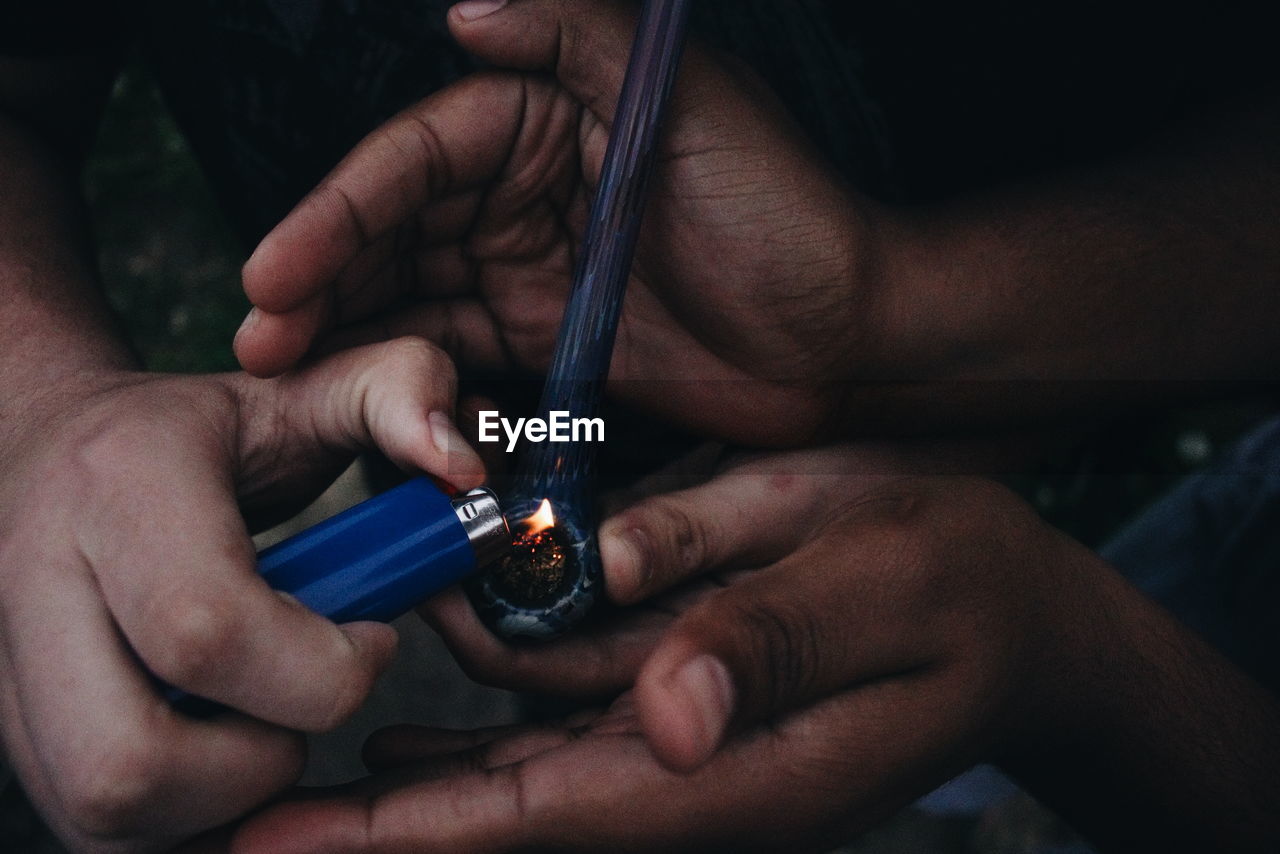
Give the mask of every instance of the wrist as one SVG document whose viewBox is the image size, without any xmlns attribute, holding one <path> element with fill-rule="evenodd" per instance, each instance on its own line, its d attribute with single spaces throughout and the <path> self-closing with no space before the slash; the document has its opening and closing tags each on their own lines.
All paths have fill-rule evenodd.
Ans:
<svg viewBox="0 0 1280 854">
<path fill-rule="evenodd" d="M 895 301 L 892 258 L 899 250 L 900 228 L 895 211 L 869 199 L 848 194 L 841 196 L 826 220 L 830 225 L 829 242 L 833 249 L 828 263 L 806 281 L 803 289 L 825 295 L 811 319 L 819 322 L 808 326 L 809 343 L 816 351 L 812 373 L 822 412 L 816 439 L 835 443 L 862 432 L 867 414 L 863 403 L 867 380 L 881 380 L 899 347 L 900 335 L 894 327 Z"/>
<path fill-rule="evenodd" d="M 1044 565 L 1042 625 L 1032 638 L 1021 682 L 1025 686 L 1014 717 L 1020 722 L 1003 742 L 999 764 L 1012 775 L 1031 779 L 1073 762 L 1086 752 L 1104 756 L 1130 725 L 1147 698 L 1160 689 L 1152 664 L 1164 653 L 1159 636 L 1167 631 L 1182 633 L 1173 619 L 1130 584 L 1099 556 L 1062 534 L 1053 532 L 1061 550 Z"/>
<path fill-rule="evenodd" d="M 996 762 L 1031 793 L 1059 813 L 1099 847 L 1120 850 L 1271 850 L 1280 829 L 1273 807 L 1280 788 L 1274 771 L 1280 761 L 1280 706 L 1273 695 L 1234 666 L 1095 557 L 1070 580 L 1080 592 L 1050 642 L 1059 651 L 1042 657 L 1033 693 L 1036 702 L 1023 712 L 1028 724 L 1003 743 Z"/>
<path fill-rule="evenodd" d="M 1029 358 L 1025 286 L 1020 284 L 1006 242 L 999 232 L 999 217 L 937 205 L 925 207 L 882 206 L 871 215 L 866 252 L 857 285 L 865 294 L 842 381 L 845 393 L 838 412 L 845 435 L 929 435 L 963 429 L 1021 428 L 1028 422 L 1023 411 L 1060 411 L 1061 388 L 1022 381 L 1040 377 L 1042 368 Z M 1012 409 L 1007 402 L 1012 383 L 1018 383 L 1019 406 Z M 1049 395 L 1033 402 L 1026 394 Z"/>
<path fill-rule="evenodd" d="M 989 363 L 999 352 L 999 342 L 1008 337 L 996 303 L 987 292 L 993 284 L 1009 280 L 1009 274 L 1001 268 L 1003 255 L 995 235 L 982 222 L 967 222 L 953 210 L 941 206 L 888 208 L 880 220 L 879 231 L 884 346 L 866 368 L 877 372 L 873 378 L 911 383 L 983 378 L 990 373 Z"/>
<path fill-rule="evenodd" d="M 946 301 L 947 272 L 938 260 L 944 251 L 937 224 L 913 210 L 861 200 L 851 204 L 843 233 L 842 256 L 847 259 L 839 285 L 844 297 L 848 333 L 837 338 L 838 352 L 832 356 L 830 439 L 928 430 L 937 401 L 936 381 L 946 376 L 966 345 L 959 340 L 964 329 L 974 326 Z"/>
<path fill-rule="evenodd" d="M 60 371 L 51 376 L 44 374 L 10 388 L 6 391 L 7 404 L 17 416 L 4 419 L 0 428 L 0 451 L 7 459 L 31 438 L 44 435 L 74 412 L 85 410 L 99 395 L 139 382 L 148 375 L 143 371 L 107 366 L 94 366 Z"/>
</svg>

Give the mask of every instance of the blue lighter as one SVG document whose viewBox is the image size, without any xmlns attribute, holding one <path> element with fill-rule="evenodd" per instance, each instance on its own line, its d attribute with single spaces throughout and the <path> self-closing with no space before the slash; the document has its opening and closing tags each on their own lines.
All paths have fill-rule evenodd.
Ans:
<svg viewBox="0 0 1280 854">
<path fill-rule="evenodd" d="M 273 589 L 289 594 L 313 611 L 337 623 L 364 621 L 388 622 L 510 552 L 513 537 L 495 494 L 483 487 L 452 501 L 429 480 L 420 477 L 364 502 L 259 553 L 259 573 Z M 177 709 L 203 717 L 221 707 L 166 685 L 163 691 Z"/>
<path fill-rule="evenodd" d="M 512 546 L 511 534 L 494 493 L 482 488 L 452 501 L 426 478 L 418 478 L 362 503 L 259 553 L 259 572 L 272 588 L 291 595 L 315 612 L 339 623 L 368 620 L 388 622 L 505 554 Z"/>
</svg>

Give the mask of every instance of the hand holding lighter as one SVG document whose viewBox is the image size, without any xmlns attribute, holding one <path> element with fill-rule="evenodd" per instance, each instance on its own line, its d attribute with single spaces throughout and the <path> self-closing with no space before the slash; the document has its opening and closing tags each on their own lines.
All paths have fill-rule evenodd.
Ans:
<svg viewBox="0 0 1280 854">
<path fill-rule="evenodd" d="M 366 501 L 259 553 L 259 572 L 272 588 L 289 594 L 320 615 L 339 623 L 368 620 L 388 622 L 505 554 L 511 548 L 512 536 L 495 495 L 483 487 L 452 501 L 425 478 L 418 478 Z"/>
<path fill-rule="evenodd" d="M 361 621 L 388 622 L 510 552 L 513 538 L 496 496 L 489 489 L 480 488 L 452 501 L 428 479 L 420 477 L 366 501 L 259 553 L 259 573 L 273 589 L 292 596 L 316 613 L 338 623 Z M 219 712 L 221 706 L 166 685 L 162 691 L 175 708 L 197 717 Z"/>
</svg>

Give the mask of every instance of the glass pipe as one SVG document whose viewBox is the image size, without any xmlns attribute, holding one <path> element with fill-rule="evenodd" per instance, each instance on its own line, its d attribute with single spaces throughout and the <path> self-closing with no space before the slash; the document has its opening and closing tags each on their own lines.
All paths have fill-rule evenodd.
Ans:
<svg viewBox="0 0 1280 854">
<path fill-rule="evenodd" d="M 689 0 L 646 0 L 642 8 L 630 61 L 610 135 L 599 184 L 579 254 L 579 260 L 539 408 L 541 418 L 550 422 L 551 413 L 566 412 L 573 418 L 594 418 L 599 411 L 645 204 L 647 186 L 656 160 L 660 128 L 675 80 L 687 28 Z M 585 441 L 527 443 L 513 486 L 508 491 L 504 505 L 516 541 L 512 554 L 472 582 L 470 593 L 479 613 L 496 632 L 506 637 L 547 639 L 565 632 L 588 614 L 598 594 L 603 576 L 595 536 L 594 496 L 595 444 Z"/>
</svg>

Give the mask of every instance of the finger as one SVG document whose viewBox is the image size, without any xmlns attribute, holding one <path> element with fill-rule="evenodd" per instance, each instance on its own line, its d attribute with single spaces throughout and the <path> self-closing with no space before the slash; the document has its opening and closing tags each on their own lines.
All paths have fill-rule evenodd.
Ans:
<svg viewBox="0 0 1280 854">
<path fill-rule="evenodd" d="M 458 409 L 459 428 L 468 436 L 479 436 L 479 422 L 482 412 L 496 412 L 501 410 L 499 403 L 491 397 L 475 394 L 466 394 L 459 400 Z M 511 465 L 511 460 L 500 443 L 479 443 L 477 450 L 491 478 L 500 479 L 506 475 Z"/>
<path fill-rule="evenodd" d="M 86 569 L 44 565 L 39 570 L 54 577 L 17 579 L 3 622 L 4 639 L 11 656 L 18 711 L 30 736 L 31 750 L 19 763 L 37 767 L 53 797 L 44 803 L 65 839 L 143 838 L 172 841 L 232 819 L 291 783 L 302 770 L 303 746 L 298 735 L 234 714 L 213 722 L 194 722 L 175 714 L 160 700 L 122 642 Z M 56 583 L 56 596 L 49 596 L 45 584 Z"/>
<path fill-rule="evenodd" d="M 366 741 L 362 750 L 362 758 L 369 770 L 380 770 L 445 758 L 472 754 L 496 743 L 523 739 L 530 745 L 549 744 L 557 745 L 587 732 L 638 732 L 633 704 L 628 696 L 617 699 L 606 712 L 596 708 L 582 709 L 553 724 L 516 724 L 469 730 L 451 730 L 409 725 L 390 726 L 375 732 Z M 501 752 L 483 752 L 484 761 L 472 761 L 474 767 L 495 767 L 517 761 L 543 750 L 531 750 L 517 758 L 512 758 L 518 751 L 507 749 Z M 541 738 L 548 733 L 554 734 L 553 738 Z"/>
<path fill-rule="evenodd" d="M 192 452 L 175 460 L 164 454 L 139 455 L 138 438 L 120 431 L 104 437 L 82 452 L 85 480 L 94 489 L 93 511 L 77 522 L 87 533 L 79 544 L 115 620 L 147 667 L 168 683 L 280 725 L 303 730 L 330 729 L 357 708 L 394 652 L 395 632 L 386 626 L 358 625 L 341 628 L 269 589 L 257 572 L 256 556 L 218 451 Z M 165 489 L 138 488 L 140 484 L 173 484 Z"/>
<path fill-rule="evenodd" d="M 269 314 L 258 308 L 252 308 L 234 337 L 233 347 L 238 359 L 248 372 L 256 376 L 265 377 L 278 375 L 302 359 L 309 351 L 318 333 L 327 326 L 330 319 L 332 300 L 328 294 L 319 292 L 289 311 L 277 314 Z"/>
<path fill-rule="evenodd" d="M 419 774 L 429 768 L 433 775 L 442 776 L 470 770 L 492 769 L 520 762 L 568 743 L 585 731 L 585 727 L 572 728 L 558 725 L 520 725 L 470 733 L 432 730 L 415 727 L 401 727 L 375 734 L 365 744 L 363 757 L 370 770 L 383 771 L 412 765 Z M 458 746 L 464 739 L 470 739 L 470 744 Z"/>
<path fill-rule="evenodd" d="M 673 851 L 807 849 L 816 833 L 830 833 L 833 822 L 830 791 L 847 780 L 823 776 L 821 794 L 813 788 L 813 758 L 822 757 L 824 770 L 841 771 L 845 757 L 832 747 L 836 730 L 831 709 L 808 727 L 819 734 L 791 754 L 772 735 L 743 741 L 716 757 L 716 763 L 693 775 L 675 774 L 658 765 L 635 732 L 588 733 L 509 765 L 467 768 L 443 778 L 431 766 L 418 781 L 400 771 L 390 779 L 372 778 L 339 796 L 275 807 L 249 821 L 232 846 L 238 854 L 286 854 L 315 851 L 379 852 L 445 850 L 453 852 L 654 850 Z"/>
<path fill-rule="evenodd" d="M 376 771 L 466 752 L 494 740 L 514 735 L 530 728 L 528 724 L 513 725 L 469 730 L 451 730 L 408 725 L 391 726 L 375 732 L 369 736 L 362 748 L 362 760 L 370 770 Z"/>
<path fill-rule="evenodd" d="M 639 502 L 606 521 L 600 528 L 599 540 L 608 593 L 615 602 L 631 605 L 710 571 L 764 565 L 790 552 L 812 525 L 826 514 L 827 484 L 818 476 L 808 477 L 782 473 L 760 473 L 747 470 L 724 473 L 704 485 Z"/>
<path fill-rule="evenodd" d="M 60 827 L 61 817 L 53 814 L 51 806 L 58 802 L 58 795 L 42 764 L 38 761 L 33 744 L 32 735 L 23 718 L 19 702 L 13 664 L 6 648 L 0 650 L 0 713 L 0 755 L 21 781 L 22 788 L 28 799 L 45 813 L 47 823 L 66 840 L 70 828 Z"/>
<path fill-rule="evenodd" d="M 591 0 L 526 0 L 507 5 L 490 14 L 474 17 L 467 14 L 476 7 L 465 3 L 454 6 L 448 16 L 448 23 L 457 41 L 471 52 L 502 67 L 549 71 L 586 107 L 608 125 L 611 121 L 628 63 L 636 22 L 634 9 L 614 2 Z"/>
<path fill-rule="evenodd" d="M 451 415 L 455 407 L 456 377 L 451 362 L 443 352 L 421 338 L 403 338 L 337 353 L 301 371 L 273 381 L 236 380 L 242 418 L 240 436 L 241 490 L 252 491 L 257 483 L 281 479 L 281 473 L 312 468 L 316 461 L 339 451 L 351 454 L 375 447 L 404 470 L 429 473 L 464 491 L 485 481 L 485 465 L 456 428 Z"/>
<path fill-rule="evenodd" d="M 428 202 L 473 189 L 498 173 L 519 129 L 523 92 L 518 82 L 501 75 L 476 75 L 401 113 L 365 139 L 259 245 L 243 269 L 245 292 L 255 305 L 272 314 L 291 311 L 329 285 L 356 256 L 406 220 Z"/>
<path fill-rule="evenodd" d="M 465 768 L 453 776 L 440 777 L 432 765 L 418 781 L 401 771 L 388 778 L 375 777 L 326 798 L 274 807 L 250 820 L 233 842 L 237 854 L 280 854 L 337 850 L 363 853 L 446 850 L 451 852 L 652 850 L 657 851 L 736 851 L 823 850 L 876 824 L 974 762 L 980 750 L 936 686 L 887 679 L 825 700 L 766 729 L 735 739 L 701 769 L 677 775 L 657 763 L 639 738 L 625 732 L 591 732 L 510 766 Z"/>
<path fill-rule="evenodd" d="M 656 610 L 644 610 L 623 615 L 606 626 L 587 628 L 550 644 L 538 646 L 509 644 L 496 637 L 480 621 L 465 594 L 456 589 L 435 597 L 418 610 L 443 639 L 467 675 L 479 682 L 510 690 L 530 691 L 586 700 L 595 700 L 629 686 L 672 618 L 670 614 Z"/>
<path fill-rule="evenodd" d="M 329 354 L 354 347 L 409 336 L 419 337 L 432 342 L 450 356 L 461 369 L 481 373 L 496 373 L 511 368 L 511 359 L 493 316 L 480 301 L 468 298 L 433 301 L 413 306 L 367 323 L 341 328 L 318 341 L 317 352 Z"/>
<path fill-rule="evenodd" d="M 610 765 L 591 769 L 583 760 L 572 739 L 539 755 L 532 762 L 468 770 L 441 778 L 429 769 L 424 779 L 387 787 L 375 778 L 353 796 L 281 805 L 247 823 L 234 840 L 233 850 L 240 854 L 327 851 L 391 852 L 400 850 L 517 851 L 561 837 L 555 826 L 561 818 L 580 831 L 584 821 L 574 817 L 575 807 L 591 811 L 594 801 L 607 800 L 620 786 L 615 775 L 652 762 L 638 737 L 618 737 L 624 757 L 610 756 Z M 582 835 L 571 850 L 592 850 L 582 840 L 602 834 Z"/>
<path fill-rule="evenodd" d="M 867 521 L 849 531 L 827 532 L 771 568 L 757 573 L 699 603 L 676 622 L 642 670 L 636 682 L 636 702 L 643 729 L 658 758 L 674 769 L 689 770 L 707 762 L 730 729 L 772 718 L 854 684 L 923 667 L 941 653 L 926 642 L 920 628 L 930 611 L 911 607 L 928 596 L 912 588 L 913 580 L 924 577 L 918 569 L 932 559 L 929 527 L 911 522 L 913 506 L 886 493 L 881 506 L 867 512 Z"/>
</svg>

